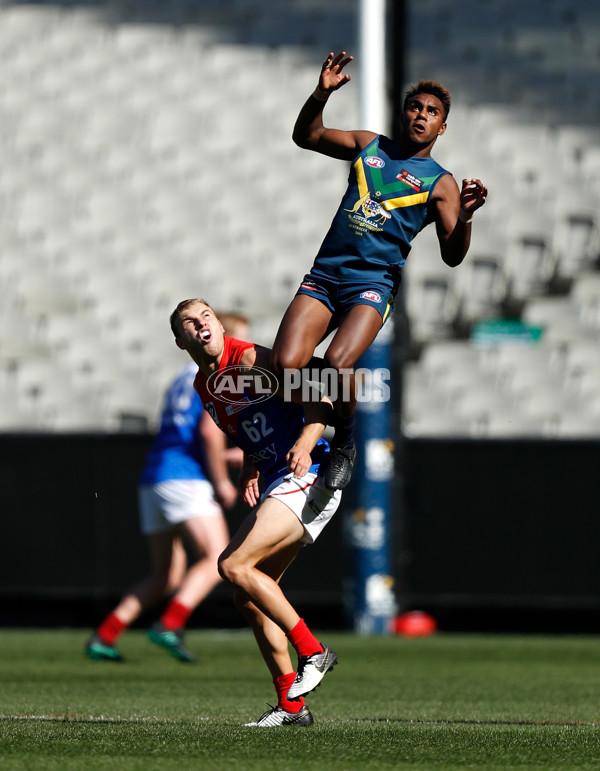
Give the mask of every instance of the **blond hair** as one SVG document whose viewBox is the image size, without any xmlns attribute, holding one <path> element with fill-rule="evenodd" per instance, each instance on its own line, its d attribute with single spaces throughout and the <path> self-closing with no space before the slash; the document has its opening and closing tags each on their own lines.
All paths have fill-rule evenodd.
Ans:
<svg viewBox="0 0 600 771">
<path fill-rule="evenodd" d="M 197 304 L 203 304 L 211 310 L 213 310 L 209 303 L 200 298 L 190 298 L 192 299 L 187 299 L 180 302 L 170 316 L 170 323 L 171 329 L 176 339 L 179 335 L 178 323 L 181 313 L 190 307 Z"/>
</svg>

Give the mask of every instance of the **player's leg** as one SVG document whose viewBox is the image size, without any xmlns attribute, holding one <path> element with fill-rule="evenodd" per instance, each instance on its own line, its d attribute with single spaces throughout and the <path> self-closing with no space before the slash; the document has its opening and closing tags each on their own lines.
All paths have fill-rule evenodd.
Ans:
<svg viewBox="0 0 600 771">
<path fill-rule="evenodd" d="M 170 510 L 170 518 L 179 520 L 175 527 L 178 534 L 189 544 L 196 558 L 187 571 L 160 618 L 147 633 L 151 641 L 167 649 L 169 653 L 182 662 L 192 662 L 196 657 L 183 645 L 183 632 L 193 611 L 221 580 L 217 568 L 218 557 L 227 545 L 229 536 L 226 520 L 220 507 L 213 498 L 211 486 L 203 480 L 195 484 L 189 483 L 174 491 L 178 505 Z"/>
<path fill-rule="evenodd" d="M 219 563 L 220 574 L 250 598 L 255 606 L 284 632 L 297 654 L 300 663 L 314 656 L 323 657 L 327 666 L 321 670 L 319 681 L 326 672 L 333 667 L 337 659 L 332 651 L 315 637 L 281 590 L 278 581 L 261 568 L 279 554 L 289 554 L 293 546 L 300 544 L 307 533 L 300 519 L 307 495 L 306 489 L 311 487 L 310 480 L 305 488 L 298 485 L 296 491 L 286 491 L 286 500 L 292 500 L 292 496 L 297 495 L 299 514 L 276 497 L 267 497 L 257 510 L 248 516 L 221 557 Z M 274 496 L 276 491 L 272 490 L 270 496 Z"/>
<path fill-rule="evenodd" d="M 298 622 L 298 615 L 283 593 L 275 579 L 260 569 L 260 565 L 280 553 L 288 553 L 291 547 L 300 545 L 305 532 L 302 524 L 294 513 L 280 501 L 269 497 L 254 511 L 247 516 L 219 559 L 219 571 L 222 577 L 237 589 L 245 592 L 259 609 L 285 632 L 289 632 Z"/>
<path fill-rule="evenodd" d="M 186 556 L 180 538 L 172 531 L 147 534 L 147 538 L 153 570 L 151 574 L 137 583 L 127 591 L 118 604 L 105 618 L 90 639 L 86 648 L 86 653 L 90 658 L 117 661 L 122 659 L 115 646 L 119 637 L 139 616 L 142 611 L 165 595 L 175 590 L 182 581 L 186 567 Z"/>
<path fill-rule="evenodd" d="M 281 322 L 272 348 L 271 359 L 271 366 L 276 373 L 282 373 L 286 369 L 299 369 L 307 365 L 314 353 L 315 348 L 327 334 L 332 316 L 332 312 L 321 301 L 307 295 L 298 294 L 292 300 Z"/>
<path fill-rule="evenodd" d="M 353 307 L 340 320 L 339 326 L 324 356 L 325 364 L 338 372 L 338 381 L 337 398 L 334 402 L 334 424 L 335 432 L 329 464 L 325 472 L 325 484 L 332 489 L 343 489 L 349 483 L 356 455 L 356 449 L 354 441 L 354 416 L 356 404 L 354 375 L 352 371 L 357 361 L 366 351 L 374 340 L 381 328 L 383 322 L 380 314 L 373 306 L 360 304 Z"/>
<path fill-rule="evenodd" d="M 372 305 L 355 305 L 345 314 L 341 318 L 336 332 L 324 355 L 324 359 L 328 365 L 338 370 L 353 368 L 358 360 L 368 349 L 381 329 L 383 323 L 382 316 Z"/>
<path fill-rule="evenodd" d="M 180 603 L 192 609 L 198 606 L 221 580 L 217 566 L 219 556 L 226 547 L 229 541 L 229 533 L 227 523 L 222 512 L 208 516 L 195 517 L 182 523 L 179 528 L 183 538 L 190 546 L 197 558 L 196 562 L 190 565 L 174 597 Z"/>
<path fill-rule="evenodd" d="M 246 724 L 247 726 L 270 727 L 285 725 L 307 726 L 312 724 L 314 720 L 303 698 L 292 701 L 287 698 L 288 689 L 294 681 L 296 674 L 289 653 L 288 639 L 284 632 L 255 605 L 247 594 L 237 589 L 234 597 L 236 606 L 246 618 L 251 627 L 263 658 L 270 672 L 277 697 L 277 704 L 265 713 L 255 722 Z M 301 548 L 301 543 L 296 543 L 268 559 L 260 565 L 261 570 L 278 582 Z"/>
<path fill-rule="evenodd" d="M 138 617 L 142 610 L 150 606 L 163 597 L 172 593 L 181 583 L 185 574 L 187 559 L 180 537 L 173 531 L 150 534 L 147 537 L 153 570 L 152 574 L 138 583 L 124 596 L 114 612 L 125 624 L 129 625 Z"/>
<path fill-rule="evenodd" d="M 235 605 L 242 613 L 251 627 L 264 660 L 273 678 L 292 672 L 293 668 L 289 651 L 288 640 L 283 630 L 259 609 L 247 593 L 242 590 L 236 590 L 234 597 Z M 259 569 L 278 583 L 286 570 L 302 547 L 301 543 L 297 542 L 280 551 L 260 564 Z"/>
</svg>

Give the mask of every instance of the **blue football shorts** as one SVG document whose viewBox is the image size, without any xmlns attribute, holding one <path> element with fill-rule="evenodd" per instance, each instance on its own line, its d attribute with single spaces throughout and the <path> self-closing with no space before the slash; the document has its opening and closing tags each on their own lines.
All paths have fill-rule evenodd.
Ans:
<svg viewBox="0 0 600 771">
<path fill-rule="evenodd" d="M 339 281 L 311 273 L 306 274 L 296 293 L 314 297 L 324 304 L 336 318 L 343 316 L 355 306 L 360 305 L 369 305 L 375 308 L 382 318 L 383 324 L 394 307 L 394 300 L 398 287 L 398 283 L 391 282 L 387 283 L 379 281 Z"/>
</svg>

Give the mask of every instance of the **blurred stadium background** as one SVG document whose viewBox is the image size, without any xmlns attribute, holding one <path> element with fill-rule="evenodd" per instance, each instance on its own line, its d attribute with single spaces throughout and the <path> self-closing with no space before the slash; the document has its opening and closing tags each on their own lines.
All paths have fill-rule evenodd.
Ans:
<svg viewBox="0 0 600 771">
<path fill-rule="evenodd" d="M 158 412 L 164 387 L 184 358 L 173 343 L 166 319 L 183 297 L 204 296 L 217 309 L 247 313 L 255 341 L 269 345 L 303 271 L 308 269 L 338 203 L 348 171 L 345 165 L 297 149 L 290 140 L 295 116 L 314 86 L 318 65 L 329 50 L 357 50 L 357 1 L 309 0 L 122 0 L 12 3 L 5 0 L 0 5 L 0 440 L 7 511 L 2 540 L 13 547 L 0 581 L 4 598 L 42 596 L 38 572 L 64 550 L 63 575 L 45 583 L 46 596 L 104 597 L 121 589 L 128 552 L 116 554 L 106 526 L 137 536 L 131 485 Z M 483 606 L 600 609 L 595 478 L 600 430 L 600 91 L 600 6 L 587 0 L 389 0 L 390 116 L 403 86 L 422 77 L 440 79 L 454 98 L 447 131 L 434 156 L 458 178 L 477 175 L 490 187 L 489 201 L 477 215 L 469 257 L 457 271 L 442 265 L 432 231 L 419 235 L 410 258 L 396 318 L 396 345 L 401 351 L 402 404 L 394 432 L 401 448 L 396 565 L 405 602 L 438 608 Z M 359 69 L 326 108 L 329 125 L 358 126 Z M 89 500 L 86 479 L 107 477 L 124 492 Z M 337 603 L 343 588 L 336 583 L 329 594 Z"/>
</svg>

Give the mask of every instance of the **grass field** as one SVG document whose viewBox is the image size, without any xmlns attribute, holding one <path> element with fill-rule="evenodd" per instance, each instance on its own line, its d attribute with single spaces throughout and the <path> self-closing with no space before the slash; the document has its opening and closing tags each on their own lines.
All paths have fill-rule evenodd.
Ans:
<svg viewBox="0 0 600 771">
<path fill-rule="evenodd" d="M 251 729 L 241 723 L 258 718 L 273 698 L 271 682 L 250 635 L 246 632 L 192 631 L 187 634 L 187 645 L 199 654 L 199 664 L 184 666 L 150 644 L 140 630 L 127 633 L 119 645 L 127 660 L 123 665 L 89 661 L 82 654 L 87 633 L 80 630 L 0 630 L 0 768 L 5 771 L 16 769 L 224 769 L 325 769 L 329 771 L 419 767 L 427 769 L 600 768 L 600 640 L 596 637 L 490 636 L 446 634 L 420 639 L 358 637 L 340 632 L 322 635 L 338 652 L 340 664 L 307 700 L 316 720 L 311 728 Z"/>
</svg>

